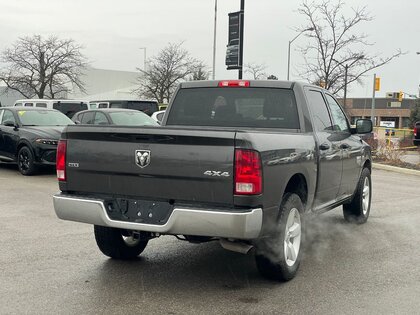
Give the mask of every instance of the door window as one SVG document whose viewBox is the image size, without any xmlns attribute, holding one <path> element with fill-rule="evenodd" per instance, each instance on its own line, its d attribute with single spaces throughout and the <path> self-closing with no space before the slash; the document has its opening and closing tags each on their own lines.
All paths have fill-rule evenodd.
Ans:
<svg viewBox="0 0 420 315">
<path fill-rule="evenodd" d="M 46 108 L 47 106 L 47 104 L 45 103 L 36 103 L 36 107 Z"/>
<path fill-rule="evenodd" d="M 94 118 L 94 116 L 95 112 L 87 112 L 85 113 L 84 114 L 82 118 L 81 121 L 82 124 L 93 124 Z"/>
<path fill-rule="evenodd" d="M 326 93 L 326 98 L 328 103 L 331 110 L 331 114 L 334 122 L 334 130 L 339 131 L 344 131 L 349 132 L 348 122 L 347 119 L 340 106 L 333 97 L 327 94 Z"/>
<path fill-rule="evenodd" d="M 33 107 L 33 103 L 25 103 L 24 106 L 27 107 Z"/>
<path fill-rule="evenodd" d="M 314 122 L 314 130 L 319 131 L 333 130 L 331 119 L 325 101 L 321 92 L 313 90 L 307 90 L 307 94 L 309 105 L 311 109 Z"/>
<path fill-rule="evenodd" d="M 16 123 L 14 116 L 12 112 L 8 110 L 5 110 L 2 118 L 1 124 L 4 124 L 4 122 L 9 121 L 13 122 L 15 125 Z"/>
<path fill-rule="evenodd" d="M 94 124 L 97 125 L 109 124 L 108 120 L 105 114 L 101 112 L 96 112 L 96 113 L 93 125 Z"/>
</svg>

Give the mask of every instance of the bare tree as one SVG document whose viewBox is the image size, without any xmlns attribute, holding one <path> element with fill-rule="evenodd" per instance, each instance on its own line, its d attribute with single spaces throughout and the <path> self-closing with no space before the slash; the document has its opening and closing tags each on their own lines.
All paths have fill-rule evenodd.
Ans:
<svg viewBox="0 0 420 315">
<path fill-rule="evenodd" d="M 11 47 L 7 49 L 1 54 L 0 59 L 4 64 L 0 71 L 0 81 L 4 82 L 8 89 L 20 92 L 24 97 L 31 98 L 35 96 L 39 98 L 55 98 L 56 95 L 69 92 L 74 85 L 82 91 L 85 91 L 81 77 L 87 65 L 87 60 L 81 52 L 81 46 L 77 44 L 71 39 L 60 39 L 54 36 L 44 38 L 39 35 L 33 35 L 35 36 L 19 38 Z"/>
<path fill-rule="evenodd" d="M 198 62 L 190 78 L 190 81 L 207 80 L 208 80 L 210 76 L 210 72 L 208 71 L 208 67 L 202 61 Z"/>
<path fill-rule="evenodd" d="M 346 86 L 346 68 L 347 70 L 347 85 L 356 82 L 361 83 L 364 75 L 369 71 L 384 65 L 403 54 L 400 50 L 387 57 L 382 57 L 378 54 L 369 54 L 366 50 L 367 46 L 373 45 L 367 41 L 367 35 L 363 33 L 356 33 L 356 27 L 365 22 L 371 21 L 372 17 L 367 12 L 366 7 L 352 9 L 351 15 L 347 16 L 343 13 L 345 4 L 342 0 L 334 1 L 324 0 L 322 2 L 304 1 L 301 5 L 298 12 L 307 18 L 307 24 L 296 31 L 301 32 L 305 31 L 310 40 L 309 44 L 300 50 L 305 60 L 305 64 L 300 72 L 300 76 L 311 83 L 321 85 L 335 94 L 340 93 Z"/>
<path fill-rule="evenodd" d="M 267 77 L 267 73 L 266 75 L 265 71 L 267 67 L 263 64 L 248 63 L 246 64 L 245 65 L 245 73 L 246 73 L 252 76 L 250 77 L 255 80 L 261 80 L 266 78 Z"/>
<path fill-rule="evenodd" d="M 132 91 L 140 96 L 157 99 L 156 100 L 160 103 L 168 102 L 179 83 L 188 79 L 189 76 L 193 75 L 200 63 L 196 59 L 192 58 L 187 50 L 182 47 L 182 42 L 180 43 L 170 43 L 158 53 L 158 55 L 151 58 L 147 63 L 147 71 L 137 68 L 141 73 L 138 79 L 139 86 L 140 87 Z"/>
</svg>

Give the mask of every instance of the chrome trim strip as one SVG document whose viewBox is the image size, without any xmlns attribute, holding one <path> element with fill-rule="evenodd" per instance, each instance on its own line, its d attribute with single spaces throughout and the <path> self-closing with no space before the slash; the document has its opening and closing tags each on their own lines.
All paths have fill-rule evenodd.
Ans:
<svg viewBox="0 0 420 315">
<path fill-rule="evenodd" d="M 118 221 L 110 219 L 105 209 L 103 201 L 99 199 L 77 198 L 62 194 L 57 194 L 53 198 L 55 212 L 60 219 L 116 228 L 127 229 L 167 234 L 195 235 L 242 239 L 253 239 L 258 237 L 260 233 L 262 224 L 262 209 L 258 208 L 245 212 L 227 212 L 208 209 L 204 210 L 188 208 L 176 207 L 173 211 L 167 222 L 163 225 L 158 225 Z"/>
</svg>

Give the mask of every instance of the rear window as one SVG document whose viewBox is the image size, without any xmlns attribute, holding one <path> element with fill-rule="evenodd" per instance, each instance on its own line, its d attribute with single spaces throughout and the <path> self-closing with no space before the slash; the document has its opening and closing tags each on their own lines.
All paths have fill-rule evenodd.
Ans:
<svg viewBox="0 0 420 315">
<path fill-rule="evenodd" d="M 250 127 L 271 128 L 300 129 L 296 103 L 293 91 L 289 89 L 267 88 L 248 88 L 203 88 L 181 89 L 178 93 L 175 98 L 168 116 L 167 125 L 215 126 L 228 127 Z"/>
<path fill-rule="evenodd" d="M 65 103 L 61 102 L 56 102 L 58 103 L 53 103 L 53 109 L 54 109 L 58 110 L 63 113 L 70 118 L 72 118 L 76 112 L 89 109 L 88 108 L 87 103 L 82 102 L 78 103 L 74 103 L 66 102 Z"/>
<path fill-rule="evenodd" d="M 127 111 L 122 112 L 110 112 L 109 115 L 115 125 L 125 125 L 152 126 L 158 126 L 159 124 L 154 121 L 154 120 L 144 113 L 137 111 L 139 112 L 129 111 Z"/>
</svg>

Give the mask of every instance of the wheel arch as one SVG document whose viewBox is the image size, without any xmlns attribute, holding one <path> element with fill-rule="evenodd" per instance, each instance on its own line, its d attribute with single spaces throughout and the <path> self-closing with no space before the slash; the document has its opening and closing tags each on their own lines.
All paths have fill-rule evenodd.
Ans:
<svg viewBox="0 0 420 315">
<path fill-rule="evenodd" d="M 372 163 L 370 159 L 367 159 L 364 163 L 363 168 L 368 168 L 371 173 L 372 170 Z"/>
<path fill-rule="evenodd" d="M 18 154 L 21 148 L 25 146 L 27 146 L 32 153 L 34 154 L 34 150 L 31 145 L 29 141 L 25 139 L 22 139 L 19 143 L 18 141 L 16 152 L 16 159 L 17 161 Z"/>
<path fill-rule="evenodd" d="M 303 204 L 306 205 L 308 201 L 308 184 L 305 176 L 301 173 L 297 173 L 290 177 L 290 178 L 287 183 L 287 184 L 283 193 L 283 197 L 286 193 L 295 193 L 300 197 Z"/>
</svg>

